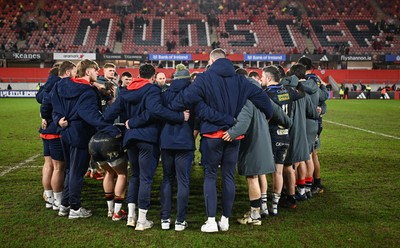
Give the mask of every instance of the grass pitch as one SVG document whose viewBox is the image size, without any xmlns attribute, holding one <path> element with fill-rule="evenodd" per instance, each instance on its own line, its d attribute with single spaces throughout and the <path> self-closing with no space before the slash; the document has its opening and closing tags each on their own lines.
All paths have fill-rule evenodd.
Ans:
<svg viewBox="0 0 400 248">
<path fill-rule="evenodd" d="M 57 216 L 55 211 L 45 209 L 42 197 L 41 175 L 42 157 L 42 144 L 37 131 L 40 123 L 39 106 L 34 99 L 0 99 L 0 198 L 0 247 L 7 247 L 206 247 L 400 247 L 400 227 L 399 194 L 400 178 L 399 174 L 400 148 L 400 136 L 399 127 L 400 101 L 364 100 L 328 100 L 328 112 L 324 118 L 324 129 L 322 135 L 322 145 L 319 154 L 321 164 L 322 182 L 326 188 L 326 192 L 298 205 L 298 209 L 292 210 L 281 209 L 279 216 L 263 220 L 262 226 L 245 226 L 237 224 L 235 220 L 248 210 L 247 186 L 243 177 L 237 176 L 237 193 L 229 231 L 210 234 L 200 233 L 200 227 L 206 219 L 202 191 L 202 166 L 193 166 L 188 218 L 189 228 L 183 232 L 162 231 L 159 224 L 160 198 L 159 191 L 162 172 L 160 165 L 157 171 L 152 193 L 151 206 L 148 216 L 156 225 L 150 230 L 140 232 L 127 228 L 124 221 L 114 222 L 106 217 L 107 212 L 101 182 L 90 179 L 85 179 L 82 197 L 82 205 L 94 211 L 94 215 L 88 219 L 69 220 Z"/>
</svg>

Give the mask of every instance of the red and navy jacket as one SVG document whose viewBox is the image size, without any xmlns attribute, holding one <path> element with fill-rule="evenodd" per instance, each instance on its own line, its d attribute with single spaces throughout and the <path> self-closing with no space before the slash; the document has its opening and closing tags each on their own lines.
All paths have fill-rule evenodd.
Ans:
<svg viewBox="0 0 400 248">
<path fill-rule="evenodd" d="M 58 126 L 58 122 L 63 116 L 68 122 L 68 126 L 64 128 L 59 127 L 62 138 L 69 145 L 83 149 L 88 149 L 88 144 L 91 138 L 98 130 L 108 134 L 112 137 L 117 137 L 120 133 L 119 129 L 115 127 L 111 124 L 106 122 L 100 110 L 101 106 L 101 103 L 97 93 L 97 88 L 93 87 L 89 82 L 83 79 L 72 79 L 68 77 L 60 80 L 56 85 L 52 93 L 53 120 Z"/>
<path fill-rule="evenodd" d="M 245 104 L 247 98 L 266 115 L 267 119 L 272 117 L 273 112 L 270 100 L 267 94 L 260 88 L 252 84 L 245 76 L 236 74 L 232 62 L 224 58 L 220 58 L 213 63 L 208 70 L 203 73 L 198 74 L 194 82 L 179 94 L 169 105 L 171 109 L 179 111 L 185 109 L 192 104 L 202 101 L 211 108 L 218 112 L 227 114 L 236 118 Z M 222 134 L 221 130 L 228 130 L 232 125 L 218 123 L 201 118 L 200 129 L 201 134 L 217 133 Z"/>
<path fill-rule="evenodd" d="M 173 123 L 183 123 L 184 119 L 183 112 L 178 112 L 172 111 L 164 107 L 161 102 L 161 88 L 158 86 L 151 83 L 148 79 L 140 78 L 135 78 L 129 86 L 119 92 L 119 94 L 115 101 L 110 107 L 106 109 L 105 116 L 105 120 L 111 123 L 119 116 L 122 115 L 129 120 L 129 125 L 130 129 L 125 130 L 123 141 L 123 145 L 127 146 L 130 141 L 137 140 L 158 144 L 162 122 L 154 119 L 154 118 L 163 119 Z M 140 116 L 141 122 L 137 123 L 138 116 Z"/>
</svg>

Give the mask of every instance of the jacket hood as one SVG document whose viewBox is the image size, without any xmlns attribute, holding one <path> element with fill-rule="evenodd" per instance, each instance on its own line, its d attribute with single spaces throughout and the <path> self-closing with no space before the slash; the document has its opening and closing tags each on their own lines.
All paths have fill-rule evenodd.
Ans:
<svg viewBox="0 0 400 248">
<path fill-rule="evenodd" d="M 235 73 L 234 67 L 232 63 L 229 59 L 224 58 L 220 58 L 213 62 L 209 69 L 208 70 L 213 72 L 223 77 L 230 77 L 236 74 Z"/>
<path fill-rule="evenodd" d="M 293 75 L 292 76 L 283 78 L 281 82 L 283 84 L 281 85 L 287 86 L 285 85 L 292 87 L 297 87 L 297 86 L 299 82 L 299 78 L 298 80 L 297 76 Z"/>
<path fill-rule="evenodd" d="M 58 82 L 61 78 L 58 76 L 51 74 L 50 74 L 46 82 L 43 86 L 45 88 L 43 88 L 46 92 L 50 92 L 56 82 Z"/>
<path fill-rule="evenodd" d="M 253 78 L 248 77 L 247 79 L 253 84 L 260 88 L 262 88 L 261 84 Z"/>
<path fill-rule="evenodd" d="M 80 79 L 72 79 L 68 77 L 61 79 L 58 84 L 60 85 L 57 87 L 58 93 L 59 95 L 66 98 L 72 98 L 76 97 L 80 95 L 85 91 L 92 87 L 88 81 Z"/>
<path fill-rule="evenodd" d="M 178 93 L 176 92 L 179 92 L 185 88 L 190 85 L 190 79 L 188 78 L 183 78 L 181 79 L 177 79 L 172 81 L 170 87 L 169 86 L 168 90 Z"/>
<path fill-rule="evenodd" d="M 132 82 L 127 88 L 127 90 L 137 90 L 141 88 L 147 84 L 151 84 L 151 83 L 149 79 L 141 78 L 134 78 Z"/>
<path fill-rule="evenodd" d="M 302 82 L 303 87 L 305 92 L 309 94 L 313 94 L 318 91 L 318 87 L 316 83 L 313 79 L 309 79 L 307 80 Z"/>
</svg>

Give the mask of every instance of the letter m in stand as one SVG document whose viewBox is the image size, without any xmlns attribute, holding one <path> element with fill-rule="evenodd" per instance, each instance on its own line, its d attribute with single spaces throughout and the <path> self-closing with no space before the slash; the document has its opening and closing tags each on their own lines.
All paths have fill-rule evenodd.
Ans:
<svg viewBox="0 0 400 248">
<path fill-rule="evenodd" d="M 150 24 L 151 22 L 146 20 L 142 21 L 136 20 L 134 26 L 134 31 L 133 40 L 134 44 L 138 45 L 147 46 L 163 46 L 163 42 L 161 39 L 161 29 L 163 20 L 161 19 L 153 19 L 152 22 L 152 28 L 150 31 Z M 151 39 L 147 38 L 151 36 Z M 151 30 L 151 34 L 150 36 L 150 32 Z"/>
<path fill-rule="evenodd" d="M 80 46 L 85 46 L 89 42 L 90 33 L 94 31 L 95 30 L 97 30 L 97 35 L 96 39 L 95 44 L 99 46 L 107 46 L 109 42 L 109 36 L 112 31 L 111 29 L 112 25 L 113 19 L 101 19 L 100 21 L 96 22 L 88 18 L 82 18 L 80 21 L 74 41 L 73 45 Z"/>
</svg>

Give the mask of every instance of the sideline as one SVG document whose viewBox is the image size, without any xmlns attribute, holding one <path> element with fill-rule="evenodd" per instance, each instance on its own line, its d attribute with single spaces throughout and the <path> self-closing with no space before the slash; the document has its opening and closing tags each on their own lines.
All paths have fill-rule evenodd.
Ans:
<svg viewBox="0 0 400 248">
<path fill-rule="evenodd" d="M 361 131 L 366 132 L 373 134 L 378 135 L 389 138 L 391 138 L 395 139 L 400 140 L 400 137 L 398 137 L 381 133 L 372 131 L 370 130 L 360 128 L 344 124 L 331 121 L 323 119 L 323 122 L 327 122 L 328 123 L 337 125 L 353 129 Z"/>
<path fill-rule="evenodd" d="M 9 168 L 4 171 L 0 173 L 0 177 L 1 177 L 9 173 L 22 167 L 28 163 L 32 162 L 33 161 L 42 154 L 37 154 L 25 160 L 14 166 L 9 167 Z"/>
</svg>

